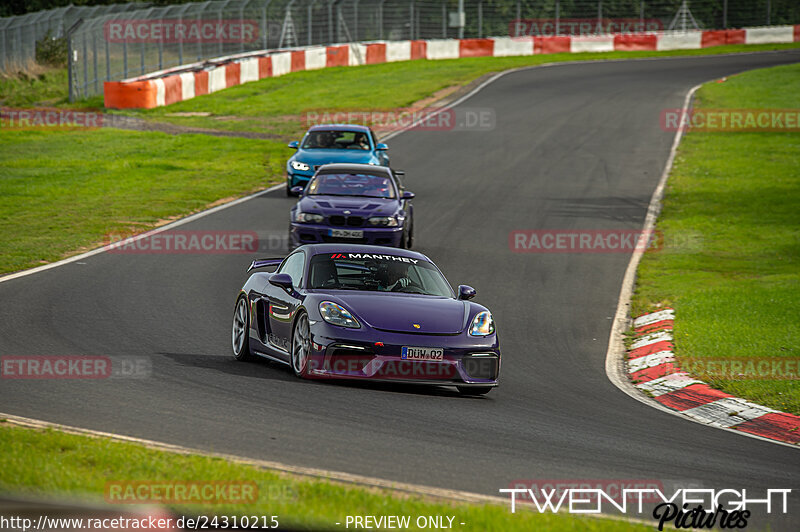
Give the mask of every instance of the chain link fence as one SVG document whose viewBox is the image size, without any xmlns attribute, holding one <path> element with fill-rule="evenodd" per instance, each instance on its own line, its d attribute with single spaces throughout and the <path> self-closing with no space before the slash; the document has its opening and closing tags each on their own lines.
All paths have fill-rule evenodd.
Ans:
<svg viewBox="0 0 800 532">
<path fill-rule="evenodd" d="M 96 6 L 69 6 L 15 16 L 0 18 L 0 73 L 10 71 L 26 69 L 30 64 L 36 61 L 36 54 L 37 48 L 45 39 L 61 39 L 65 37 L 68 29 L 81 19 L 88 19 L 111 13 L 118 13 L 140 9 L 150 4 L 140 3 L 115 4 Z"/>
<path fill-rule="evenodd" d="M 142 3 L 89 7 L 70 7 L 0 19 L 0 72 L 16 68 L 35 57 L 36 45 L 44 38 L 63 37 L 71 29 L 68 54 L 72 69 L 70 80 L 76 98 L 102 94 L 103 81 L 127 79 L 151 72 L 234 54 L 262 50 L 361 41 L 533 35 L 572 35 L 620 32 L 731 28 L 800 23 L 800 2 L 794 0 L 583 0 L 214 0 L 157 7 Z"/>
</svg>

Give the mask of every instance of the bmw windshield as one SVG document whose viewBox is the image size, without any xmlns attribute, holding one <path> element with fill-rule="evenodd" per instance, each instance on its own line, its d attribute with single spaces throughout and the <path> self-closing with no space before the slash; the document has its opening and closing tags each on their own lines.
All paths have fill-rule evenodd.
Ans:
<svg viewBox="0 0 800 532">
<path fill-rule="evenodd" d="M 310 265 L 309 287 L 313 289 L 328 289 L 408 293 L 447 297 L 455 297 L 448 282 L 433 264 L 424 260 L 400 256 L 357 253 L 316 254 L 312 259 Z"/>
<path fill-rule="evenodd" d="M 394 199 L 396 195 L 395 188 L 391 178 L 385 175 L 355 174 L 348 173 L 319 173 L 311 180 L 304 193 L 305 196 L 322 195 L 347 196 L 357 196 L 375 198 Z"/>
<path fill-rule="evenodd" d="M 367 132 L 350 131 L 322 130 L 320 131 L 312 131 L 307 134 L 301 147 L 303 149 L 341 149 L 370 150 L 371 148 Z"/>
</svg>

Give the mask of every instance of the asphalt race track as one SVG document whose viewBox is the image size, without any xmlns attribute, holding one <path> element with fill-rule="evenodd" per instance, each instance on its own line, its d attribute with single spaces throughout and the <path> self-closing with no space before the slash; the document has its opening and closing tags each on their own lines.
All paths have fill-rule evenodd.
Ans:
<svg viewBox="0 0 800 532">
<path fill-rule="evenodd" d="M 494 495 L 517 479 L 656 479 L 671 487 L 744 488 L 800 488 L 800 456 L 798 450 L 710 428 L 656 410 L 626 396 L 607 379 L 604 368 L 607 343 L 628 253 L 516 254 L 509 250 L 508 233 L 516 229 L 639 229 L 675 135 L 660 128 L 660 111 L 681 106 L 687 90 L 699 83 L 750 69 L 800 61 L 800 50 L 783 52 L 563 65 L 508 73 L 460 105 L 495 111 L 495 130 L 405 132 L 389 141 L 394 166 L 407 171 L 406 186 L 416 193 L 416 248 L 434 259 L 453 284 L 473 284 L 479 302 L 494 310 L 504 356 L 500 387 L 484 398 L 466 398 L 448 390 L 299 381 L 284 367 L 271 362 L 239 363 L 231 357 L 230 328 L 234 299 L 253 254 L 103 254 L 0 284 L 0 353 L 7 355 L 93 355 L 149 357 L 154 368 L 150 378 L 99 380 L 0 380 L 0 411 L 60 423 L 262 459 Z M 184 225 L 181 230 L 256 230 L 262 235 L 285 234 L 291 201 L 280 189 Z M 795 529 L 800 521 L 797 496 L 790 516 L 771 516 L 778 528 Z"/>
</svg>

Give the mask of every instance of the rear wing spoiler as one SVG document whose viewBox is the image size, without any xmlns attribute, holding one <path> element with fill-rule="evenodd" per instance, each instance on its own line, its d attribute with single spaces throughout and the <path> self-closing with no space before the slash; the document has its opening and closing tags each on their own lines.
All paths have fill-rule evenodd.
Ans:
<svg viewBox="0 0 800 532">
<path fill-rule="evenodd" d="M 259 259 L 253 260 L 247 270 L 248 273 L 254 269 L 280 265 L 284 259 L 282 258 L 266 258 L 264 259 Z"/>
</svg>

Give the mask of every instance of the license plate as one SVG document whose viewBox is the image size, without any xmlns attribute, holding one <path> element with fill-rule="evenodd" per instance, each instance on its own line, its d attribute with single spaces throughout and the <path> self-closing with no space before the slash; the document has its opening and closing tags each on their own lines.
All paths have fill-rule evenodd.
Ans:
<svg viewBox="0 0 800 532">
<path fill-rule="evenodd" d="M 332 237 L 347 238 L 352 238 L 356 239 L 359 238 L 363 238 L 363 230 L 349 230 L 333 229 L 328 230 L 328 235 Z"/>
<path fill-rule="evenodd" d="M 401 358 L 408 360 L 431 361 L 443 361 L 443 348 L 413 347 L 403 346 L 401 352 Z"/>
</svg>

